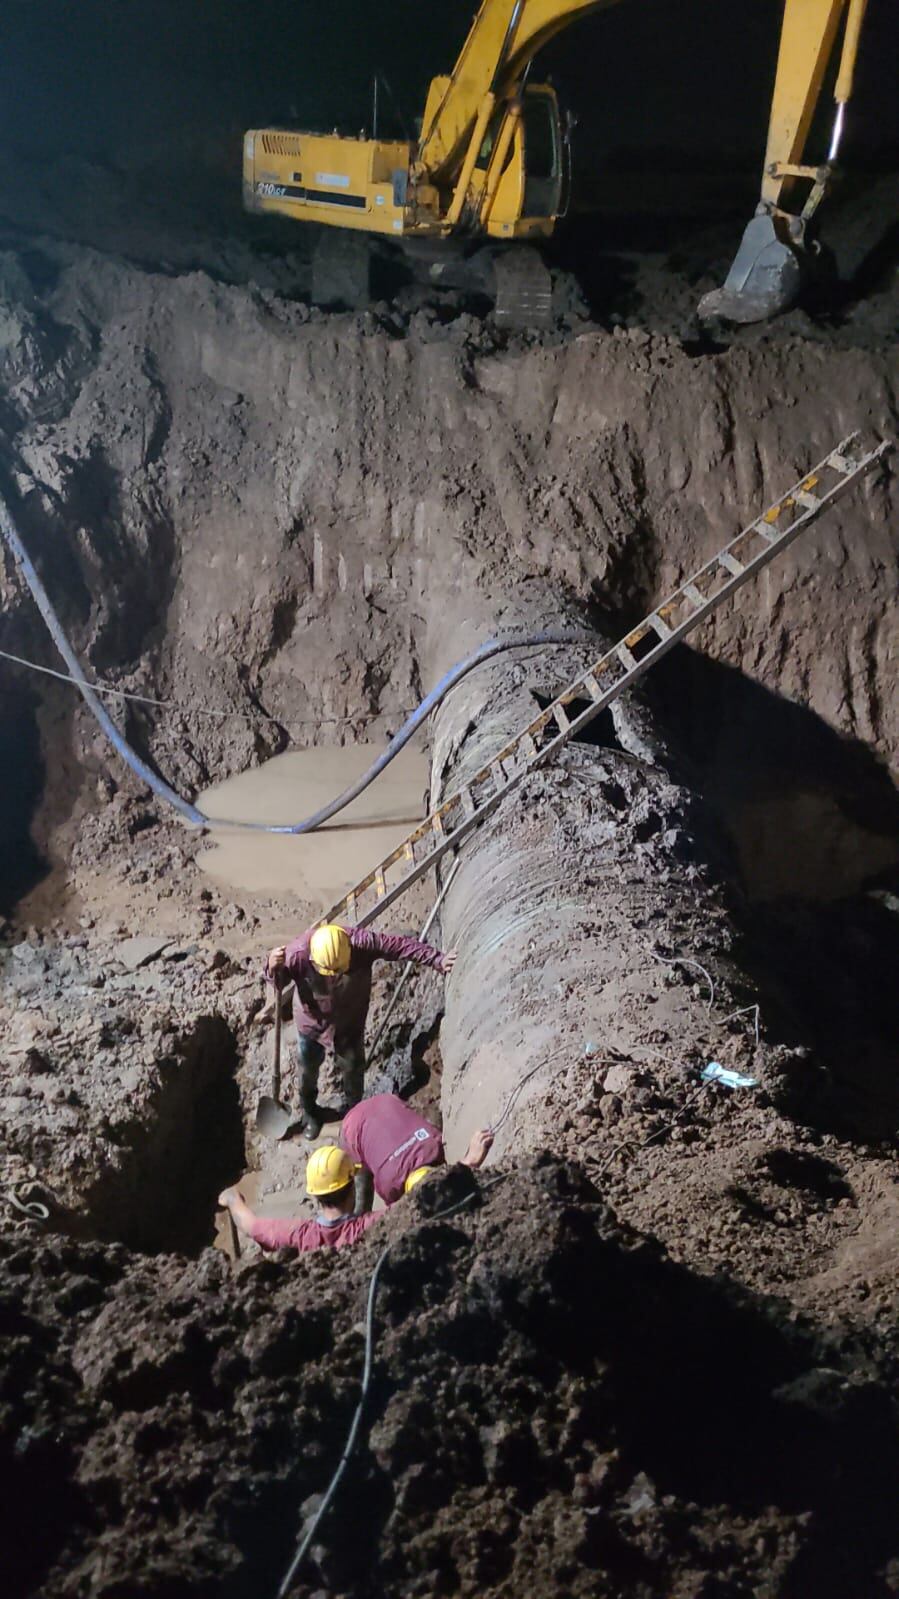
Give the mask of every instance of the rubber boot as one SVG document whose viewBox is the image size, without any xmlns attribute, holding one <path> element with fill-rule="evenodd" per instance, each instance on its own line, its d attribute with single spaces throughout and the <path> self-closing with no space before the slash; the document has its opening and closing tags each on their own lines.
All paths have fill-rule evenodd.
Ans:
<svg viewBox="0 0 899 1599">
<path fill-rule="evenodd" d="M 308 1140 L 313 1141 L 318 1138 L 322 1128 L 323 1122 L 315 1103 L 307 1104 L 305 1101 L 301 1103 L 302 1119 L 301 1131 Z"/>
<path fill-rule="evenodd" d="M 364 1166 L 356 1175 L 354 1180 L 355 1186 L 355 1202 L 354 1211 L 358 1215 L 372 1210 L 374 1194 L 373 1178 L 372 1173 Z"/>
<path fill-rule="evenodd" d="M 300 1108 L 303 1116 L 303 1132 L 308 1139 L 313 1140 L 319 1136 L 323 1124 L 317 1102 L 319 1069 L 324 1056 L 324 1049 L 315 1041 L 298 1034 L 298 1068 Z"/>
<path fill-rule="evenodd" d="M 335 1060 L 341 1075 L 344 1094 L 344 1103 L 340 1112 L 341 1117 L 362 1100 L 364 1088 L 365 1058 L 362 1043 L 343 1044 L 335 1050 Z"/>
</svg>

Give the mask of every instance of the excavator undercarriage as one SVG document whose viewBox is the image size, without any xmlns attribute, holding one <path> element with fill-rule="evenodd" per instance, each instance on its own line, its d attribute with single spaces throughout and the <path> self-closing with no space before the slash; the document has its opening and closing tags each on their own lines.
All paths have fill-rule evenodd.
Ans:
<svg viewBox="0 0 899 1599">
<path fill-rule="evenodd" d="M 340 230 L 324 230 L 313 252 L 311 296 L 314 305 L 351 310 L 365 309 L 378 296 L 376 285 L 383 279 L 386 296 L 392 298 L 397 282 L 413 282 L 424 291 L 462 295 L 491 308 L 499 326 L 509 329 L 546 329 L 552 325 L 552 275 L 538 250 L 527 245 L 493 246 L 477 245 L 467 251 L 440 243 L 434 248 L 405 248 Z"/>
</svg>

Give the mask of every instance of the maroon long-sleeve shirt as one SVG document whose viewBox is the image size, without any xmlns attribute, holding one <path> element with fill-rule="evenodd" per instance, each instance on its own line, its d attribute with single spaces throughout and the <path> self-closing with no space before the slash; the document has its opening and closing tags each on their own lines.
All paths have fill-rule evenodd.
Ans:
<svg viewBox="0 0 899 1599">
<path fill-rule="evenodd" d="M 295 982 L 293 1013 L 298 1032 L 306 1038 L 334 1046 L 361 1044 L 371 995 L 373 965 L 376 959 L 407 960 L 442 971 L 444 956 L 435 947 L 411 937 L 352 926 L 346 928 L 351 944 L 351 960 L 348 972 L 323 986 L 312 964 L 309 951 L 314 928 L 309 929 L 285 947 L 285 979 Z M 272 979 L 266 970 L 267 982 Z"/>
<path fill-rule="evenodd" d="M 441 1132 L 395 1095 L 381 1094 L 365 1099 L 351 1109 L 344 1118 L 340 1135 L 341 1145 L 353 1158 L 371 1171 L 376 1191 L 386 1204 L 391 1205 L 404 1194 L 406 1177 L 421 1166 L 443 1164 L 446 1158 Z"/>
<path fill-rule="evenodd" d="M 355 1243 L 374 1223 L 383 1217 L 384 1212 L 370 1212 L 360 1215 L 353 1215 L 326 1222 L 315 1219 L 276 1219 L 256 1218 L 248 1229 L 250 1237 L 264 1249 L 294 1248 L 299 1252 L 308 1252 L 322 1247 L 339 1248 Z"/>
</svg>

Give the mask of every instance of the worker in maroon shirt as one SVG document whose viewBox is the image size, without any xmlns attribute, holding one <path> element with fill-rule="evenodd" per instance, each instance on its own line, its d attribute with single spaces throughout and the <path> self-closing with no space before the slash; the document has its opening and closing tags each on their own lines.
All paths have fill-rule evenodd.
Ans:
<svg viewBox="0 0 899 1599">
<path fill-rule="evenodd" d="M 373 963 L 378 959 L 411 961 L 447 974 L 452 970 L 456 952 L 445 953 L 412 937 L 373 931 L 367 928 L 326 924 L 309 930 L 286 946 L 273 949 L 268 956 L 265 974 L 268 981 L 282 986 L 291 979 L 295 984 L 293 1011 L 298 1040 L 300 1101 L 307 1137 L 316 1138 L 322 1126 L 317 1104 L 318 1075 L 326 1045 L 331 1044 L 342 1078 L 346 1107 L 354 1106 L 361 1098 L 365 1066 L 364 1032 L 371 995 Z"/>
<path fill-rule="evenodd" d="M 326 1145 L 314 1151 L 307 1164 L 306 1175 L 307 1193 L 318 1201 L 318 1213 L 312 1220 L 259 1218 L 236 1188 L 227 1188 L 219 1196 L 219 1204 L 228 1208 L 238 1229 L 265 1249 L 294 1248 L 301 1253 L 325 1247 L 339 1248 L 355 1242 L 385 1213 L 353 1214 L 355 1198 L 354 1181 L 356 1166 L 347 1153 L 333 1145 Z"/>
<path fill-rule="evenodd" d="M 371 1175 L 375 1192 L 390 1206 L 411 1189 L 435 1167 L 445 1164 L 445 1151 L 442 1133 L 394 1094 L 380 1094 L 363 1100 L 352 1108 L 344 1119 L 340 1135 L 341 1145 L 348 1155 Z M 461 1163 L 475 1169 L 482 1165 L 493 1142 L 491 1129 L 482 1129 L 474 1133 Z"/>
</svg>

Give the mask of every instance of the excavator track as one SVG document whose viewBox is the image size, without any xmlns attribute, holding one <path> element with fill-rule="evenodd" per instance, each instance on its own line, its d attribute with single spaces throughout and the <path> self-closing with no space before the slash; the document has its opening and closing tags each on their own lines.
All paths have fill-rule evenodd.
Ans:
<svg viewBox="0 0 899 1599">
<path fill-rule="evenodd" d="M 503 799 L 519 790 L 529 774 L 552 759 L 576 735 L 744 585 L 783 552 L 810 525 L 881 462 L 893 445 L 887 440 L 865 450 L 857 432 L 846 437 L 785 494 L 761 514 L 571 684 L 459 790 L 443 802 L 320 920 L 368 924 L 398 899 L 499 807 Z"/>
<path fill-rule="evenodd" d="M 516 329 L 549 329 L 552 324 L 552 281 L 550 273 L 536 249 L 521 246 L 497 254 L 493 264 L 495 291 L 495 319 L 501 327 Z"/>
</svg>

